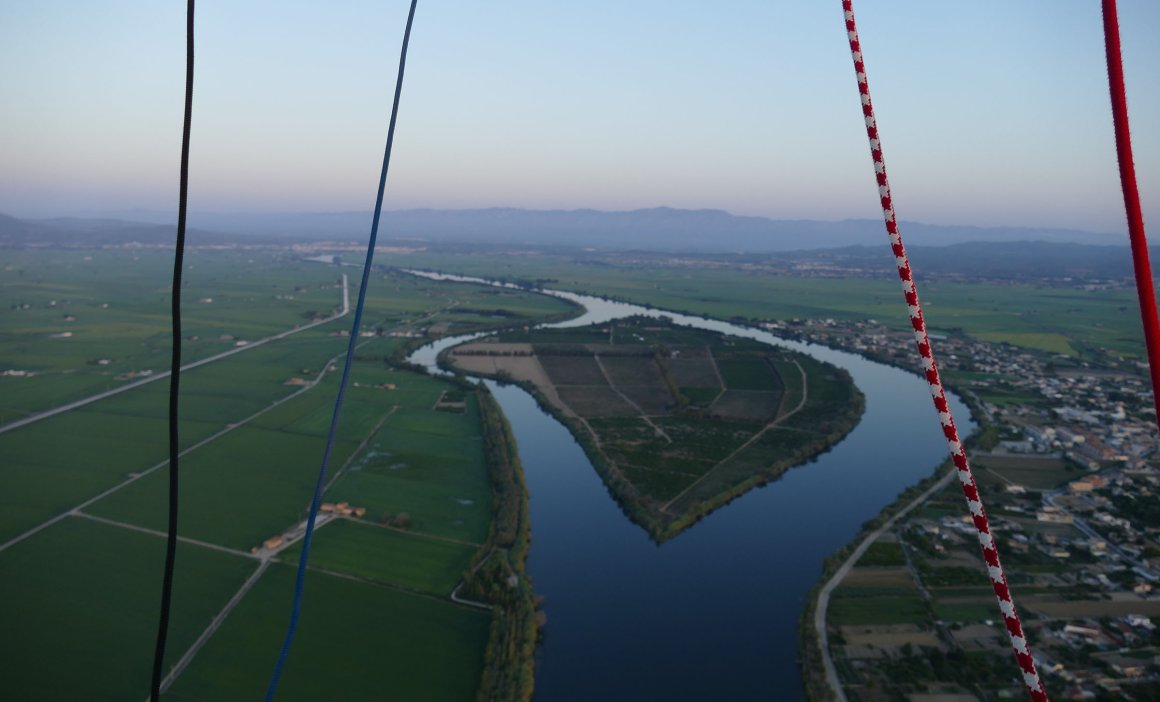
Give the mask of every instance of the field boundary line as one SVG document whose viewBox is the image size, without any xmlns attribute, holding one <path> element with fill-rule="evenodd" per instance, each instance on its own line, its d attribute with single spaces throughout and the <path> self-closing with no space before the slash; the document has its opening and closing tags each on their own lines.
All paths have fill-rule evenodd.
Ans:
<svg viewBox="0 0 1160 702">
<path fill-rule="evenodd" d="M 370 527 L 383 529 L 405 535 L 417 538 L 478 548 L 485 545 L 484 543 L 475 543 L 458 539 L 417 531 L 392 526 L 378 522 L 365 520 L 339 515 L 334 519 L 349 521 L 353 523 L 360 524 Z"/>
<path fill-rule="evenodd" d="M 0 544 L 0 553 L 18 543 L 64 519 L 74 512 L 78 512 L 134 482 L 168 465 L 168 458 L 143 471 L 133 474 L 128 478 L 81 503 L 14 537 L 8 541 Z M 244 426 L 268 412 L 318 386 L 330 367 L 340 356 L 337 355 L 326 361 L 315 380 L 297 391 L 275 401 L 266 407 L 238 422 L 229 424 L 221 430 L 180 452 L 177 456 L 182 457 L 219 439 L 226 434 Z"/>
<path fill-rule="evenodd" d="M 466 584 L 466 580 L 460 580 L 450 593 L 449 598 L 452 602 L 488 611 L 494 611 L 496 606 L 462 597 L 458 593 Z M 510 573 L 511 567 L 507 550 L 493 546 L 486 556 L 477 563 L 471 570 L 472 575 L 478 572 L 486 562 L 498 552 L 502 552 Z"/>
<path fill-rule="evenodd" d="M 74 510 L 68 515 L 93 521 L 162 538 L 167 538 L 166 532 L 125 522 L 110 519 L 94 515 L 78 510 Z M 178 535 L 177 540 L 181 542 L 254 560 L 260 560 L 257 556 L 251 553 L 221 545 Z"/>
<path fill-rule="evenodd" d="M 332 570 L 326 568 L 307 565 L 307 571 L 392 591 L 407 595 L 426 599 L 445 604 L 449 603 L 461 606 L 468 606 L 464 602 L 452 600 L 450 596 L 446 597 L 427 592 L 412 589 L 392 583 L 368 578 L 345 572 Z M 278 561 L 289 568 L 290 562 Z"/>
<path fill-rule="evenodd" d="M 705 346 L 711 366 L 716 376 L 720 386 L 720 390 L 708 406 L 711 412 L 713 406 L 718 402 L 728 389 L 717 364 L 717 360 L 713 354 L 711 347 Z"/>
<path fill-rule="evenodd" d="M 597 352 L 593 357 L 609 385 L 610 389 L 614 392 L 629 405 L 636 410 L 640 418 L 653 429 L 655 435 L 663 437 L 671 445 L 673 441 L 662 428 L 655 424 L 639 405 L 626 396 L 615 384 L 600 359 L 600 355 Z"/>
<path fill-rule="evenodd" d="M 262 559 L 257 568 L 227 602 L 192 645 L 172 667 L 161 683 L 161 692 L 167 691 L 189 664 L 205 644 L 217 631 L 228 616 L 255 584 L 268 568 L 271 562 L 267 559 Z"/>
<path fill-rule="evenodd" d="M 394 404 L 386 415 L 381 418 L 359 445 L 351 454 L 343 464 L 331 477 L 323 489 L 323 495 L 332 487 L 361 453 L 368 447 L 369 443 L 378 433 L 386 421 L 399 409 L 399 404 Z"/>
<path fill-rule="evenodd" d="M 46 419 L 131 390 L 170 376 L 171 371 L 164 371 L 113 389 L 59 406 L 0 426 L 0 434 Z M 278 333 L 182 366 L 181 371 L 191 370 L 264 345 L 339 319 L 349 313 L 349 299 L 348 280 L 346 274 L 342 274 L 343 285 L 342 302 L 342 311 L 331 316 L 306 325 Z"/>
<path fill-rule="evenodd" d="M 802 398 L 796 407 L 789 412 L 775 419 L 766 425 L 740 446 L 719 462 L 661 507 L 661 511 L 666 511 L 678 500 L 703 481 L 725 463 L 757 441 L 764 434 L 776 428 L 783 422 L 791 417 L 802 409 L 808 400 L 808 383 L 806 373 L 798 362 L 794 360 L 794 364 L 798 367 L 802 381 Z"/>
</svg>

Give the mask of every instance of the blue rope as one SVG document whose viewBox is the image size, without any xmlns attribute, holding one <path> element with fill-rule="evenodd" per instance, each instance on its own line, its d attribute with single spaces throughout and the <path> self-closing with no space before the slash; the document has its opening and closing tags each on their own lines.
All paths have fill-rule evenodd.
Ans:
<svg viewBox="0 0 1160 702">
<path fill-rule="evenodd" d="M 273 701 L 295 634 L 300 612 L 304 586 L 304 580 L 312 537 L 329 462 L 336 436 L 339 419 L 361 325 L 361 320 L 377 236 L 399 105 L 407 52 L 417 0 L 411 0 L 402 46 L 396 85 L 376 203 L 355 313 L 346 353 L 343 371 L 326 442 L 324 453 L 316 481 L 297 571 L 290 620 L 281 651 L 270 680 L 265 697 L 266 702 Z"/>
</svg>

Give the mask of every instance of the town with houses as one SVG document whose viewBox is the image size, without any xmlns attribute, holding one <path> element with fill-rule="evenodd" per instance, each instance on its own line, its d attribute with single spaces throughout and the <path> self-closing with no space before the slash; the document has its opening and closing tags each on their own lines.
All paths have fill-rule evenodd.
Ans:
<svg viewBox="0 0 1160 702">
<path fill-rule="evenodd" d="M 1088 352 L 1083 358 L 982 341 L 956 334 L 931 336 L 945 383 L 969 404 L 981 430 L 970 452 L 976 478 L 1037 666 L 1052 700 L 1160 700 L 1160 440 L 1146 364 Z M 834 591 L 827 621 L 831 652 L 848 699 L 947 702 L 1026 698 L 957 480 L 951 481 L 892 525 L 871 547 Z M 770 321 L 761 325 L 777 334 L 847 350 L 909 370 L 918 366 L 911 332 L 889 329 L 873 321 L 825 320 Z"/>
</svg>

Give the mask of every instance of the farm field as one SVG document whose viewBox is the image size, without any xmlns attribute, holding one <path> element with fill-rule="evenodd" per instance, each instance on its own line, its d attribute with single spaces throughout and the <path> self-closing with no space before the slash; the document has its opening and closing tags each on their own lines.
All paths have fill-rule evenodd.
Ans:
<svg viewBox="0 0 1160 702">
<path fill-rule="evenodd" d="M 443 360 L 458 369 L 526 383 L 569 424 L 609 486 L 633 519 L 659 540 L 672 537 L 706 513 L 753 486 L 773 478 L 839 440 L 854 426 L 861 411 L 861 397 L 844 372 L 805 356 L 752 341 L 678 327 L 663 320 L 631 318 L 589 327 L 508 332 L 455 347 L 447 352 Z"/>
<path fill-rule="evenodd" d="M 0 371 L 23 371 L 31 376 L 0 376 L 0 424 L 122 385 L 126 374 L 169 369 L 169 294 L 172 254 L 165 249 L 0 250 L 0 296 L 7 302 L 0 312 Z M 341 309 L 342 301 L 341 273 L 353 271 L 302 260 L 290 252 L 267 250 L 189 250 L 183 302 L 183 361 L 188 363 L 321 319 Z M 442 335 L 530 319 L 569 317 L 572 306 L 556 298 L 482 286 L 441 283 L 400 274 L 382 273 L 372 277 L 364 328 L 377 330 L 398 323 L 398 331 Z M 349 321 L 328 328 L 333 331 L 349 327 Z M 351 301 L 357 291 L 357 280 L 351 280 Z"/>
<path fill-rule="evenodd" d="M 0 518 L 0 538 L 9 537 L 30 526 L 120 483 L 132 474 L 141 473 L 167 460 L 166 408 L 166 381 L 141 387 L 0 435 L 0 453 L 12 457 L 12 464 L 0 474 L 0 504 L 8 507 Z M 299 390 L 282 384 L 285 379 L 297 373 L 303 365 L 313 365 L 317 374 L 336 349 L 324 347 L 325 332 L 315 331 L 304 338 L 295 337 L 233 357 L 222 363 L 203 366 L 183 374 L 181 446 L 186 449 Z M 326 403 L 321 392 L 307 398 L 296 398 L 295 402 Z M 53 441 L 58 436 L 69 436 L 69 442 Z M 159 475 L 141 479 L 146 482 L 160 479 Z"/>
<path fill-rule="evenodd" d="M 395 519 L 404 514 L 412 531 L 477 544 L 486 538 L 491 493 L 481 447 L 482 437 L 477 399 L 469 394 L 464 412 L 439 411 L 433 408 L 447 384 L 443 381 L 407 373 L 381 376 L 395 381 L 397 390 L 387 392 L 392 396 L 410 396 L 386 421 L 382 430 L 371 439 L 365 452 L 338 479 L 326 494 L 330 500 L 348 501 L 368 509 L 368 519 Z"/>
<path fill-rule="evenodd" d="M 330 673 L 288 672 L 299 692 L 283 692 L 278 699 L 316 698 L 341 683 L 354 698 L 377 699 L 376 684 L 432 700 L 471 700 L 480 685 L 493 614 L 447 599 L 464 572 L 493 547 L 492 480 L 477 396 L 473 389 L 399 368 L 404 348 L 445 333 L 573 314 L 572 305 L 550 297 L 386 274 L 375 275 L 329 471 L 328 501 L 347 501 L 363 515 L 337 519 L 319 529 L 308 601 L 300 657 L 322 659 Z M 0 368 L 43 358 L 34 375 L 2 378 L 20 391 L 0 396 L 0 546 L 0 597 L 23 604 L 16 624 L 32 633 L 31 642 L 0 662 L 5 692 L 22 699 L 133 699 L 147 694 L 164 550 L 167 446 L 165 380 L 145 385 L 6 431 L 4 422 L 106 389 L 123 371 L 41 343 L 41 328 L 12 325 L 0 318 Z M 305 516 L 328 430 L 349 316 L 214 361 L 182 374 L 180 535 L 205 545 L 181 544 L 169 656 L 174 663 L 231 597 L 253 586 L 178 680 L 171 699 L 240 699 L 261 694 L 285 629 L 292 568 L 298 553 L 293 529 Z M 222 287 L 205 303 L 187 319 L 187 360 L 238 347 L 218 338 L 253 339 L 290 330 L 340 306 L 339 269 L 254 250 L 190 256 L 192 270 Z M 25 273 L 42 269 L 46 294 L 73 301 L 92 284 L 91 300 L 106 299 L 127 319 L 124 338 L 111 334 L 109 355 L 123 355 L 130 369 L 155 368 L 153 346 L 159 343 L 168 362 L 168 319 L 139 288 L 153 278 L 130 271 L 119 281 L 127 250 L 65 252 L 56 266 L 53 251 L 16 252 Z M 74 267 L 100 264 L 104 274 L 73 280 Z M 59 391 L 36 399 L 38 379 L 50 378 Z M 75 295 L 63 296 L 50 273 L 75 284 Z M 50 677 L 62 660 L 72 661 L 76 675 Z M 296 283 L 309 278 L 320 290 L 296 291 Z M 158 305 L 167 295 L 166 280 L 157 278 Z M 254 583 L 246 583 L 264 562 L 271 565 Z M 270 643 L 267 651 L 252 650 L 252 639 Z M 436 407 L 443 397 L 459 398 L 449 407 Z M 33 285 L 28 310 L 40 303 Z M 378 660 L 384 646 L 395 662 Z"/>
<path fill-rule="evenodd" d="M 908 624 L 925 624 L 928 618 L 927 607 L 913 588 L 854 588 L 840 587 L 834 591 L 829 610 L 830 620 L 836 626 Z"/>
<path fill-rule="evenodd" d="M 0 675 L 5 693 L 13 699 L 69 700 L 122 700 L 146 698 L 159 608 L 161 567 L 165 546 L 162 538 L 74 517 L 63 521 L 0 554 L 0 587 L 6 600 Z M 179 547 L 168 659 L 172 662 L 186 649 L 245 579 L 258 567 L 256 561 L 184 544 Z"/>
<path fill-rule="evenodd" d="M 764 275 L 734 267 L 679 267 L 636 265 L 586 265 L 568 257 L 536 256 L 457 255 L 448 253 L 418 252 L 400 256 L 400 265 L 492 278 L 526 281 L 538 280 L 548 287 L 611 297 L 654 307 L 740 321 L 797 318 L 874 319 L 893 328 L 908 329 L 908 317 L 894 278 L 807 278 Z M 1095 347 L 1110 349 L 1129 357 L 1139 357 L 1144 347 L 1134 292 L 1125 289 L 1095 290 L 929 280 L 920 283 L 927 322 L 933 332 L 958 329 L 977 338 L 1067 354 Z"/>
<path fill-rule="evenodd" d="M 351 574 L 381 584 L 386 584 L 412 591 L 440 596 L 447 596 L 459 581 L 464 571 L 468 569 L 478 549 L 477 545 L 441 540 L 358 521 L 339 519 L 325 525 L 314 537 L 310 559 L 310 568 Z M 290 564 L 296 564 L 300 555 L 300 545 L 296 544 L 284 552 L 283 559 Z"/>
<path fill-rule="evenodd" d="M 170 341 L 168 314 L 172 254 L 161 249 L 8 250 L 0 251 L 0 295 L 8 304 L 0 310 L 0 344 L 4 369 L 34 372 L 32 377 L 0 377 L 0 422 L 99 392 L 127 382 L 116 377 L 146 370 L 168 370 Z M 240 341 L 250 341 L 293 328 L 341 308 L 341 291 L 336 270 L 299 261 L 286 254 L 276 255 L 242 251 L 192 252 L 188 256 L 187 285 L 183 291 L 183 358 L 187 363 L 233 348 Z"/>
<path fill-rule="evenodd" d="M 437 700 L 473 700 L 484 667 L 483 652 L 492 615 L 441 600 L 320 573 L 309 573 L 305 582 L 309 600 L 303 611 L 294 648 L 288 659 L 279 690 L 278 700 L 352 699 L 357 700 L 384 699 L 384 690 L 390 690 L 390 699 Z M 294 573 L 291 567 L 275 564 L 259 581 L 163 699 L 203 701 L 261 699 L 282 643 Z"/>
<path fill-rule="evenodd" d="M 1013 455 L 1009 456 L 989 455 L 975 456 L 975 463 L 1003 479 L 1012 483 L 1022 485 L 1029 489 L 1040 490 L 1052 489 L 1079 477 L 1074 467 L 1069 465 L 1061 458 L 1026 456 Z"/>
</svg>

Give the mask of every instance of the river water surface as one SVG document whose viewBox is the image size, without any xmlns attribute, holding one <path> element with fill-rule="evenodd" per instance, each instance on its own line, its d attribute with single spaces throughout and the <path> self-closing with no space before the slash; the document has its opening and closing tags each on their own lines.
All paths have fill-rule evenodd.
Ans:
<svg viewBox="0 0 1160 702">
<path fill-rule="evenodd" d="M 948 453 L 925 381 L 903 371 L 825 347 L 779 339 L 767 333 L 714 320 L 671 313 L 569 293 L 552 293 L 583 305 L 588 313 L 557 326 L 575 326 L 634 314 L 665 315 L 680 323 L 789 347 L 848 370 L 867 401 L 859 426 L 828 452 L 714 512 L 677 537 L 659 546 L 624 516 L 569 431 L 519 388 L 488 383 L 513 428 L 530 492 L 532 535 L 529 568 L 536 592 L 544 596 L 548 620 L 537 658 L 536 699 L 540 702 L 690 700 L 798 700 L 803 698 L 796 661 L 799 620 L 808 589 L 819 579 L 823 560 L 847 542 L 904 488 L 931 474 Z M 444 339 L 417 351 L 410 360 L 433 368 L 436 353 L 467 338 Z M 975 428 L 963 403 L 951 395 L 951 406 L 964 435 Z"/>
</svg>

